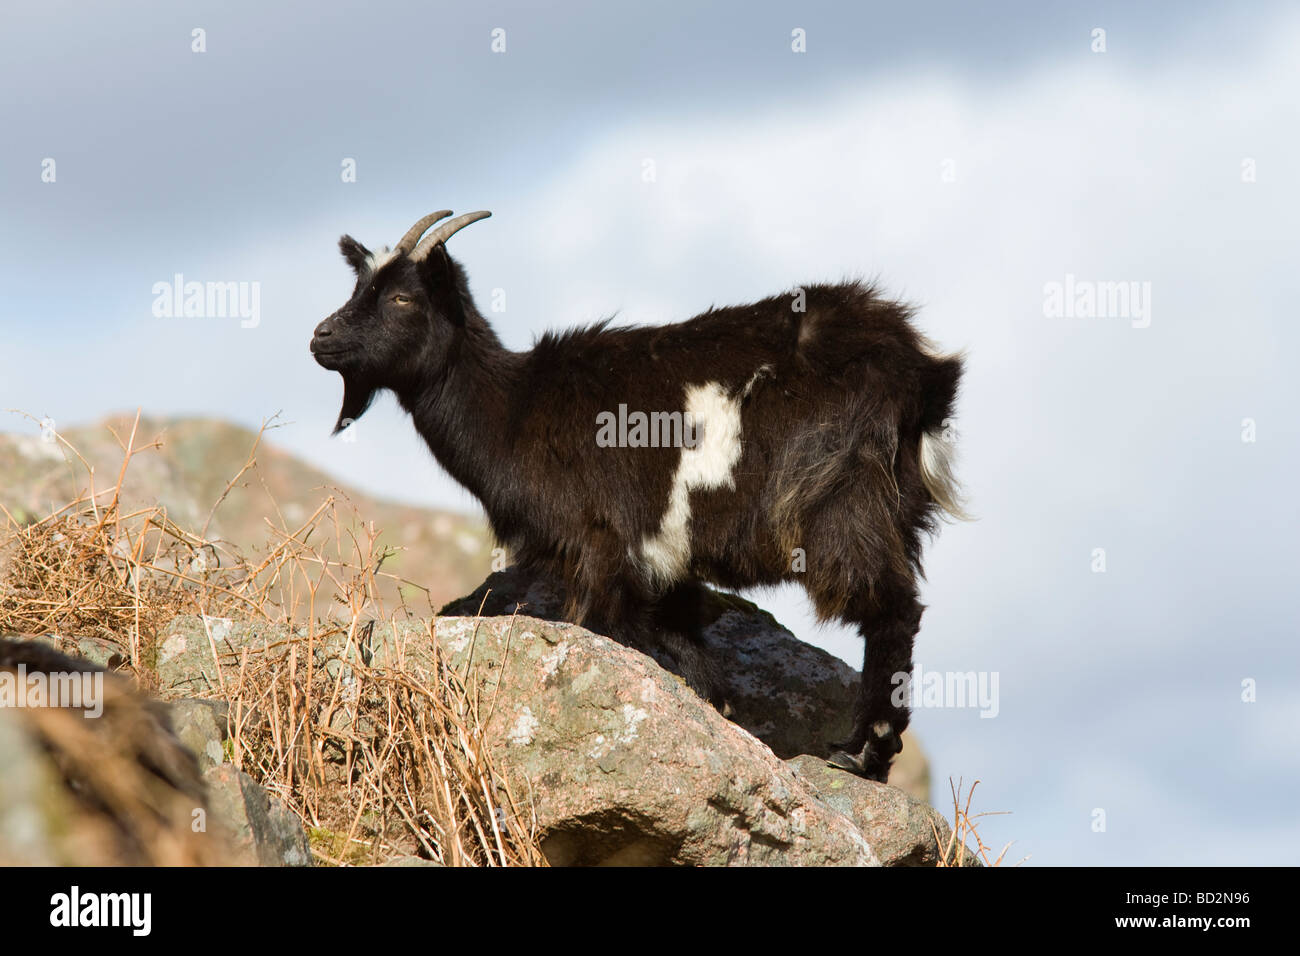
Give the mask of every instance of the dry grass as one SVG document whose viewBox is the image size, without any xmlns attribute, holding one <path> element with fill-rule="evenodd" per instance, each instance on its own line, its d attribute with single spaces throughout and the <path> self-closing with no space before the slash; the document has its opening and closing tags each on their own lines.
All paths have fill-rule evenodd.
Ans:
<svg viewBox="0 0 1300 956">
<path fill-rule="evenodd" d="M 206 536 L 213 517 L 232 487 L 256 478 L 256 449 L 270 423 L 264 424 L 247 458 L 198 531 L 177 527 L 161 506 L 130 506 L 122 500 L 123 480 L 134 456 L 160 446 L 161 439 L 140 440 L 137 418 L 129 434 L 115 435 L 123 453 L 115 483 L 99 491 L 93 468 L 60 436 L 68 461 L 84 469 L 87 485 L 75 499 L 40 520 L 24 524 L 1 505 L 5 523 L 0 543 L 0 634 L 57 635 L 63 647 L 75 653 L 77 640 L 92 639 L 112 650 L 112 663 L 146 689 L 156 687 L 155 659 L 160 630 L 179 613 L 284 624 L 287 639 L 257 653 L 221 651 L 209 633 L 218 689 L 213 695 L 229 704 L 231 755 L 236 765 L 285 799 L 311 830 L 316 857 L 331 864 L 373 863 L 399 855 L 417 855 L 449 865 L 542 865 L 530 809 L 517 802 L 483 741 L 475 675 L 452 670 L 429 631 L 417 648 L 397 648 L 386 666 L 372 666 L 358 650 L 358 637 L 376 621 L 408 616 L 405 606 L 386 613 L 376 587 L 391 551 L 378 545 L 379 531 L 359 518 L 341 495 L 329 494 L 309 518 L 291 527 L 280 513 L 266 520 L 268 541 L 256 555 Z M 313 532 L 329 523 L 335 532 L 331 552 L 312 543 Z"/>
<path fill-rule="evenodd" d="M 980 834 L 978 821 L 986 816 L 1005 815 L 1010 811 L 988 811 L 972 814 L 971 809 L 974 792 L 980 781 L 976 780 L 965 794 L 964 803 L 962 797 L 962 783 L 960 779 L 954 784 L 950 777 L 950 788 L 954 811 L 953 822 L 949 839 L 944 841 L 936 828 L 933 828 L 936 841 L 943 851 L 936 866 L 943 867 L 962 867 L 982 864 L 987 867 L 998 867 L 1002 865 L 1006 854 L 1012 844 L 1006 844 L 996 858 L 990 858 L 991 847 L 985 844 Z M 973 855 L 968 855 L 967 840 L 974 840 L 976 848 Z M 1027 857 L 1015 864 L 1023 863 Z"/>
<path fill-rule="evenodd" d="M 273 790 L 291 799 L 313 831 L 315 855 L 327 863 L 369 863 L 411 854 L 451 865 L 543 865 L 530 808 L 518 804 L 486 747 L 477 681 L 450 666 L 427 621 L 419 639 L 396 637 L 386 656 L 392 665 L 371 666 L 359 650 L 364 636 L 358 628 L 310 629 L 264 651 L 247 648 L 221 655 L 231 673 L 223 696 L 231 703 L 231 744 L 235 760 Z"/>
</svg>

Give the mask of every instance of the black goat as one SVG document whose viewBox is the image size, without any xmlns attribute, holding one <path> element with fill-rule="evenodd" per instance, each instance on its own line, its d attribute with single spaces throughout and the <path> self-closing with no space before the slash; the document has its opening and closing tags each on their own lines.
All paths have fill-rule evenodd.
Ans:
<svg viewBox="0 0 1300 956">
<path fill-rule="evenodd" d="M 851 738 L 833 746 L 835 764 L 883 782 L 910 715 L 890 694 L 911 668 L 912 645 L 924 607 L 916 600 L 923 532 L 934 532 L 939 511 L 961 514 L 942 428 L 952 412 L 962 368 L 960 358 L 939 356 L 908 322 L 910 311 L 859 282 L 814 286 L 744 306 L 714 309 L 685 322 L 657 327 L 610 328 L 604 323 L 541 337 L 530 352 L 508 352 L 474 304 L 465 273 L 444 249 L 448 237 L 488 212 L 454 218 L 420 240 L 449 210 L 420 219 L 391 252 L 372 254 L 348 235 L 339 244 L 358 281 L 350 301 L 317 327 L 310 347 L 318 363 L 343 375 L 344 395 L 336 432 L 363 414 L 378 389 L 392 389 L 441 465 L 482 502 L 494 533 L 524 569 L 564 582 L 570 620 L 627 643 L 671 654 L 690 685 L 717 705 L 726 695 L 719 668 L 701 651 L 698 609 L 704 580 L 730 589 L 799 581 L 822 617 L 855 623 L 867 644 Z M 614 421 L 632 430 L 615 437 Z"/>
</svg>

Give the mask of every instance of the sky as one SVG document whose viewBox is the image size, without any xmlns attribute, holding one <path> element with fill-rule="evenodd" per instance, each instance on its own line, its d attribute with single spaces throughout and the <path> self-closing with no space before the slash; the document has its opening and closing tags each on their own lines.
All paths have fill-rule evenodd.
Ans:
<svg viewBox="0 0 1300 956">
<path fill-rule="evenodd" d="M 1027 865 L 1297 864 L 1300 832 L 1291 801 L 1300 783 L 1300 647 L 1296 643 L 1298 389 L 1283 360 L 1297 345 L 1300 180 L 1300 11 L 1283 3 L 1042 4 L 600 3 L 138 3 L 115 9 L 53 2 L 0 13 L 0 404 L 73 426 L 122 410 L 221 417 L 253 426 L 280 412 L 274 441 L 351 483 L 392 498 L 473 512 L 477 503 L 441 472 L 391 398 L 375 404 L 348 443 L 329 437 L 342 388 L 306 351 L 312 327 L 346 300 L 353 284 L 335 243 L 345 231 L 371 247 L 392 243 L 420 216 L 436 208 L 495 212 L 451 241 L 479 303 L 510 348 L 525 350 L 539 333 L 614 315 L 618 323 L 665 323 L 817 281 L 866 276 L 918 307 L 917 325 L 968 360 L 956 427 L 959 470 L 977 520 L 947 526 L 929 548 L 917 661 L 924 672 L 997 678 L 996 707 L 919 706 L 912 722 L 931 760 L 940 807 L 950 778 L 980 782 L 975 808 L 1011 812 L 985 822 L 984 839 Z M 176 274 L 188 281 L 240 283 L 258 307 L 241 316 L 159 316 Z M 815 628 L 800 591 L 785 589 L 756 596 L 798 635 L 861 666 L 861 639 L 836 627 Z M 35 428 L 6 414 L 0 430 Z"/>
</svg>

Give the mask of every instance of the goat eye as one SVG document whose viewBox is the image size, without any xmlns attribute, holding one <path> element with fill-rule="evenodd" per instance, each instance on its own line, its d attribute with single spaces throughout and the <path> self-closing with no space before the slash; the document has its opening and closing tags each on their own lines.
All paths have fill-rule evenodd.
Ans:
<svg viewBox="0 0 1300 956">
<path fill-rule="evenodd" d="M 391 300 L 394 304 L 401 305 L 406 305 L 411 303 L 411 297 L 399 293 L 392 296 Z"/>
</svg>

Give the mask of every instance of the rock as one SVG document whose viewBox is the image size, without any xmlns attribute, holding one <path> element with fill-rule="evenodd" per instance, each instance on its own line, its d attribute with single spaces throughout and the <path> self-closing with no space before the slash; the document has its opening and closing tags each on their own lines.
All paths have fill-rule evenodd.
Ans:
<svg viewBox="0 0 1300 956">
<path fill-rule="evenodd" d="M 117 646 L 106 640 L 89 636 L 77 637 L 68 637 L 55 634 L 24 636 L 22 640 L 42 645 L 56 651 L 88 662 L 103 670 L 110 670 L 121 666 L 126 662 Z"/>
<path fill-rule="evenodd" d="M 481 700 L 496 701 L 482 721 L 487 741 L 523 803 L 534 808 L 545 854 L 552 863 L 877 865 L 875 854 L 850 820 L 826 806 L 799 783 L 793 771 L 748 732 L 728 720 L 646 656 L 576 626 L 519 618 L 439 618 L 432 629 L 451 668 L 471 676 Z M 400 665 L 417 678 L 432 673 L 433 652 L 424 623 L 374 626 L 348 652 L 378 667 Z M 260 624 L 234 623 L 223 635 L 228 681 L 233 679 L 242 646 L 258 653 L 285 654 L 285 635 Z M 252 816 L 239 810 L 248 783 L 228 764 L 207 772 L 214 815 L 234 820 Z M 322 633 L 317 649 L 325 658 L 344 653 L 346 635 Z M 189 635 L 204 624 L 192 618 L 177 618 L 166 632 Z M 239 837 L 246 858 L 255 841 L 256 820 L 250 818 Z"/>
<path fill-rule="evenodd" d="M 380 546 L 398 548 L 384 561 L 384 569 L 405 578 L 420 578 L 429 588 L 433 608 L 475 586 L 489 570 L 492 546 L 483 520 L 449 511 L 421 508 L 378 499 L 340 482 L 276 446 L 273 428 L 262 435 L 234 423 L 198 418 L 160 418 L 111 415 L 97 423 L 57 429 L 60 437 L 100 475 L 118 476 L 124 462 L 118 436 L 137 432 L 137 449 L 122 477 L 120 506 L 123 516 L 140 508 L 164 507 L 170 523 L 192 531 L 205 527 L 211 540 L 219 539 L 246 554 L 268 543 L 266 523 L 268 496 L 276 501 L 286 520 L 298 527 L 323 502 L 322 486 L 334 492 L 338 507 L 316 522 L 310 539 L 326 553 L 338 553 L 337 546 L 350 550 L 350 533 L 360 533 L 363 522 L 383 531 Z M 83 492 L 86 475 L 60 442 L 46 442 L 35 432 L 0 435 L 0 482 L 4 503 L 20 524 L 49 516 L 52 502 L 71 502 Z M 400 606 L 401 589 L 396 579 L 382 574 L 373 582 L 386 606 Z M 257 480 L 225 487 L 255 449 Z M 317 595 L 317 608 L 334 610 L 334 585 L 327 575 Z M 423 595 L 406 594 L 407 604 L 432 612 Z M 211 505 L 220 498 L 221 506 L 210 516 Z"/>
<path fill-rule="evenodd" d="M 224 745 L 227 735 L 228 705 L 221 701 L 194 699 L 182 699 L 170 703 L 170 719 L 178 739 L 195 754 L 201 772 L 205 772 L 213 767 L 223 764 L 226 760 Z"/>
<path fill-rule="evenodd" d="M 822 758 L 802 755 L 786 762 L 795 770 L 802 781 L 830 807 L 846 816 L 855 823 L 885 866 L 935 866 L 951 835 L 951 827 L 937 810 L 896 787 L 867 780 L 831 767 Z M 939 836 L 938 842 L 933 836 L 936 830 Z"/>
<path fill-rule="evenodd" d="M 215 823 L 222 829 L 233 847 L 233 864 L 246 866 L 312 866 L 312 858 L 307 834 L 297 816 L 280 800 L 273 796 L 248 775 L 228 763 L 210 768 L 204 775 L 209 790 L 209 803 Z"/>
<path fill-rule="evenodd" d="M 535 808 L 543 852 L 552 864 L 685 865 L 878 865 L 877 855 L 852 823 L 812 794 L 768 747 L 731 722 L 644 655 L 575 626 L 525 618 L 449 619 L 439 620 L 436 635 L 453 650 L 462 638 L 472 634 L 483 699 L 496 694 L 496 702 L 483 729 L 518 793 Z"/>
<path fill-rule="evenodd" d="M 255 649 L 285 639 L 285 628 L 262 621 L 238 621 L 214 616 L 182 615 L 159 630 L 159 644 L 155 667 L 159 680 L 160 693 L 169 698 L 201 696 L 218 692 L 220 687 L 213 655 L 213 647 L 228 665 L 232 659 L 237 663 L 236 649 L 246 648 Z M 233 629 L 239 630 L 233 643 L 228 637 Z"/>
<path fill-rule="evenodd" d="M 195 815 L 206 810 L 206 793 L 193 756 L 172 732 L 165 706 L 138 692 L 130 681 L 83 659 L 71 657 L 38 640 L 0 637 L 0 682 L 23 691 L 22 705 L 8 698 L 0 716 L 0 863 L 97 866 L 218 864 L 224 861 L 222 844 L 190 828 Z M 36 687 L 46 687 L 43 697 L 33 696 Z"/>
<path fill-rule="evenodd" d="M 778 757 L 789 758 L 802 754 L 828 756 L 827 742 L 849 737 L 852 709 L 861 675 L 839 658 L 798 639 L 769 614 L 739 596 L 708 590 L 703 637 L 713 657 L 723 663 L 730 682 L 728 697 L 732 719 L 768 745 Z M 513 567 L 491 575 L 476 591 L 443 607 L 441 614 L 467 616 L 498 616 L 518 613 L 549 620 L 559 620 L 564 594 L 550 582 L 529 578 Z M 929 766 L 913 733 L 903 734 L 903 750 L 892 766 L 889 783 L 926 802 L 930 798 Z M 660 660 L 660 664 L 672 669 L 672 662 Z"/>
<path fill-rule="evenodd" d="M 58 836 L 69 815 L 69 803 L 56 770 L 16 711 L 0 708 L 0 767 L 5 768 L 0 775 L 0 866 L 52 866 L 62 862 Z"/>
<path fill-rule="evenodd" d="M 84 660 L 67 656 L 42 641 L 0 638 L 0 676 L 29 675 L 83 674 L 102 681 L 102 715 L 94 720 L 67 706 L 0 707 L 0 865 L 242 864 L 247 865 L 312 865 L 306 834 L 296 816 L 249 777 L 224 762 L 225 704 L 206 700 L 180 700 L 167 705 L 141 694 L 125 679 Z M 194 828 L 196 819 L 213 824 Z"/>
<path fill-rule="evenodd" d="M 544 855 L 554 864 L 759 865 L 847 865 L 916 864 L 937 858 L 938 849 L 925 807 L 891 786 L 873 785 L 823 765 L 813 755 L 792 767 L 746 729 L 727 719 L 649 657 L 575 625 L 521 616 L 453 617 L 366 626 L 351 633 L 319 629 L 314 638 L 318 664 L 348 680 L 349 660 L 382 669 L 399 667 L 420 681 L 433 675 L 436 639 L 439 654 L 486 706 L 480 712 L 484 735 L 520 806 L 532 807 Z M 235 680 L 244 648 L 253 662 L 278 661 L 294 644 L 300 662 L 306 659 L 306 643 L 284 630 L 259 622 L 233 621 L 222 629 L 219 656 L 227 683 Z M 174 619 L 162 632 L 200 646 L 186 669 L 174 671 L 169 680 L 179 690 L 197 665 L 215 683 L 217 672 L 202 619 L 187 617 Z M 221 776 L 226 793 L 246 802 L 247 783 L 225 764 L 207 772 L 215 814 L 241 819 L 241 811 L 218 802 L 214 777 Z M 780 692 L 813 711 L 835 697 L 819 693 L 805 666 Z M 739 628 L 731 606 L 713 620 L 715 640 L 724 641 Z M 786 661 L 816 661 L 819 653 L 787 636 Z M 780 665 L 750 659 L 745 667 L 774 683 Z M 255 814 L 245 812 L 245 854 L 254 843 Z M 759 728 L 774 734 L 780 711 L 771 707 Z M 798 733 L 787 733 L 778 740 L 798 740 Z M 760 696 L 754 688 L 741 701 Z"/>
</svg>

